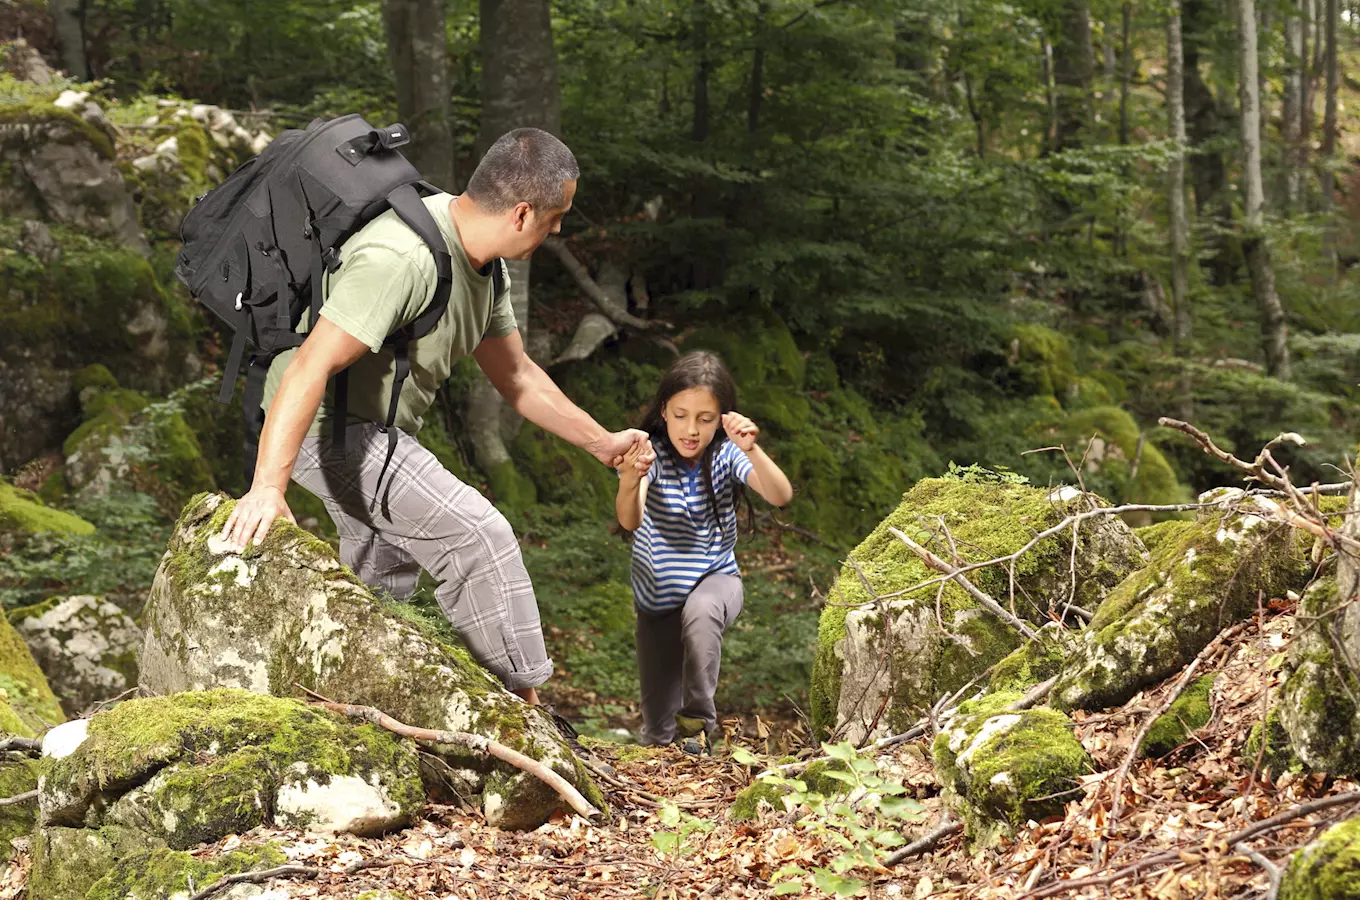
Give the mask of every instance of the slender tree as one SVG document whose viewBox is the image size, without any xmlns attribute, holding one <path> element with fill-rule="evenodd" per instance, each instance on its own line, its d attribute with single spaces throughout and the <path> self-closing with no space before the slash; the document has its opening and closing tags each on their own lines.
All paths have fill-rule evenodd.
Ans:
<svg viewBox="0 0 1360 900">
<path fill-rule="evenodd" d="M 404 152 L 426 180 L 447 190 L 455 190 L 455 149 L 450 113 L 450 93 L 447 65 L 445 13 L 442 0 L 384 0 L 383 13 L 389 54 L 394 74 L 399 116 L 411 133 L 411 144 Z"/>
<path fill-rule="evenodd" d="M 1168 199 L 1171 246 L 1171 278 L 1174 312 L 1174 345 L 1177 355 L 1184 355 L 1191 334 L 1192 320 L 1188 296 L 1189 245 L 1185 185 L 1185 149 L 1187 142 L 1184 102 L 1184 64 L 1180 0 L 1170 0 L 1167 24 L 1167 105 L 1170 137 L 1177 144 L 1168 169 Z"/>
<path fill-rule="evenodd" d="M 1257 72 L 1257 38 L 1254 0 L 1238 0 L 1238 25 L 1240 70 L 1239 85 L 1242 155 L 1242 190 L 1245 214 L 1243 247 L 1259 312 L 1268 373 L 1282 379 L 1289 379 L 1290 367 L 1284 311 L 1275 287 L 1274 273 L 1264 229 L 1264 200 L 1261 171 L 1260 115 Z"/>
<path fill-rule="evenodd" d="M 1307 0 L 1292 0 L 1284 22 L 1285 44 L 1285 71 L 1281 121 L 1281 136 L 1284 147 L 1283 184 L 1282 206 L 1285 213 L 1293 212 L 1298 208 L 1300 196 L 1301 168 L 1299 157 L 1306 60 L 1304 49 L 1304 21 L 1303 4 Z"/>
<path fill-rule="evenodd" d="M 1322 158 L 1319 173 L 1320 201 L 1324 213 L 1330 213 L 1334 203 L 1334 171 L 1337 142 L 1338 85 L 1337 38 L 1339 12 L 1337 0 L 1325 0 L 1323 38 L 1325 44 L 1324 57 L 1326 84 L 1325 90 L 1323 136 L 1321 151 Z M 1334 271 L 1336 266 L 1335 228 L 1328 222 L 1324 234 L 1324 252 Z"/>
<path fill-rule="evenodd" d="M 83 81 L 88 80 L 91 75 L 86 53 L 84 29 L 85 0 L 49 0 L 48 9 L 53 20 L 55 32 L 60 49 L 62 65 L 70 77 Z"/>
<path fill-rule="evenodd" d="M 1053 75 L 1056 91 L 1056 148 L 1059 152 L 1082 145 L 1084 132 L 1094 118 L 1091 89 L 1094 75 L 1094 65 L 1089 8 L 1086 0 L 1061 0 L 1060 19 L 1053 48 Z"/>
</svg>

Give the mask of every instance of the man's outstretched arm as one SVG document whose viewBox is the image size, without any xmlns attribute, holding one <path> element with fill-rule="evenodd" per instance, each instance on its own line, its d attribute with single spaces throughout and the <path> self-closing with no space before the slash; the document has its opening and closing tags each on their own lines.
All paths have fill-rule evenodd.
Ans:
<svg viewBox="0 0 1360 900">
<path fill-rule="evenodd" d="M 324 395 L 328 379 L 368 353 L 369 347 L 322 316 L 289 363 L 268 411 L 260 438 L 258 456 L 252 485 L 233 510 L 220 535 L 238 551 L 251 542 L 261 543 L 274 521 L 280 517 L 295 521 L 284 497 L 301 442 L 312 424 Z"/>
<path fill-rule="evenodd" d="M 624 455 L 634 444 L 648 439 L 646 433 L 635 428 L 610 433 L 571 401 L 542 369 L 525 353 L 520 333 L 516 330 L 503 337 L 485 337 L 474 351 L 474 357 L 493 385 L 512 407 L 528 420 L 574 445 L 585 449 L 606 465 L 618 467 Z"/>
</svg>

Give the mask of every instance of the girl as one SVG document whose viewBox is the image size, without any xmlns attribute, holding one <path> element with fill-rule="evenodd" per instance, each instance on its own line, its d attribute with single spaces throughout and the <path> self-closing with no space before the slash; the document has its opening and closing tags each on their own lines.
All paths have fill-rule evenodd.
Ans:
<svg viewBox="0 0 1360 900">
<path fill-rule="evenodd" d="M 637 614 L 636 643 L 640 678 L 644 744 L 670 744 L 680 732 L 686 752 L 701 752 L 697 735 L 704 734 L 710 749 L 717 726 L 714 696 L 719 674 L 722 635 L 742 610 L 742 584 L 734 553 L 737 534 L 737 505 L 747 485 L 775 506 L 784 506 L 793 496 L 788 478 L 757 444 L 758 427 L 737 411 L 734 381 L 720 360 L 713 353 L 693 352 L 678 359 L 661 380 L 656 397 L 643 423 L 653 445 L 636 444 L 618 469 L 620 481 L 616 504 L 618 522 L 635 533 L 631 580 Z M 643 471 L 639 462 L 654 446 L 656 459 Z"/>
</svg>

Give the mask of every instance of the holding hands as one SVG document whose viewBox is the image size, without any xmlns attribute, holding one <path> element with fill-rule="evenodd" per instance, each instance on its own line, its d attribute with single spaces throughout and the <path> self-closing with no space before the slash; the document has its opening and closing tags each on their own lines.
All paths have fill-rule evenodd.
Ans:
<svg viewBox="0 0 1360 900">
<path fill-rule="evenodd" d="M 731 411 L 722 415 L 722 424 L 729 438 L 743 452 L 750 453 L 755 447 L 759 431 L 758 426 L 749 418 L 735 411 Z"/>
<path fill-rule="evenodd" d="M 626 453 L 616 461 L 615 467 L 621 479 L 627 482 L 636 484 L 647 474 L 656 455 L 650 439 L 641 439 L 632 445 Z"/>
</svg>

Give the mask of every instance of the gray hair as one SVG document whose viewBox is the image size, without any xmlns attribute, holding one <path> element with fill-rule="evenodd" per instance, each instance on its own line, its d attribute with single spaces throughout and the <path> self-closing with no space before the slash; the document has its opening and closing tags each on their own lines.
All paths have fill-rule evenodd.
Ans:
<svg viewBox="0 0 1360 900">
<path fill-rule="evenodd" d="M 498 138 L 486 152 L 467 185 L 466 193 L 478 207 L 493 213 L 503 212 L 524 201 L 539 211 L 560 208 L 565 202 L 565 182 L 579 179 L 579 168 L 575 157 L 562 141 L 545 131 L 527 127 L 513 130 Z"/>
</svg>

